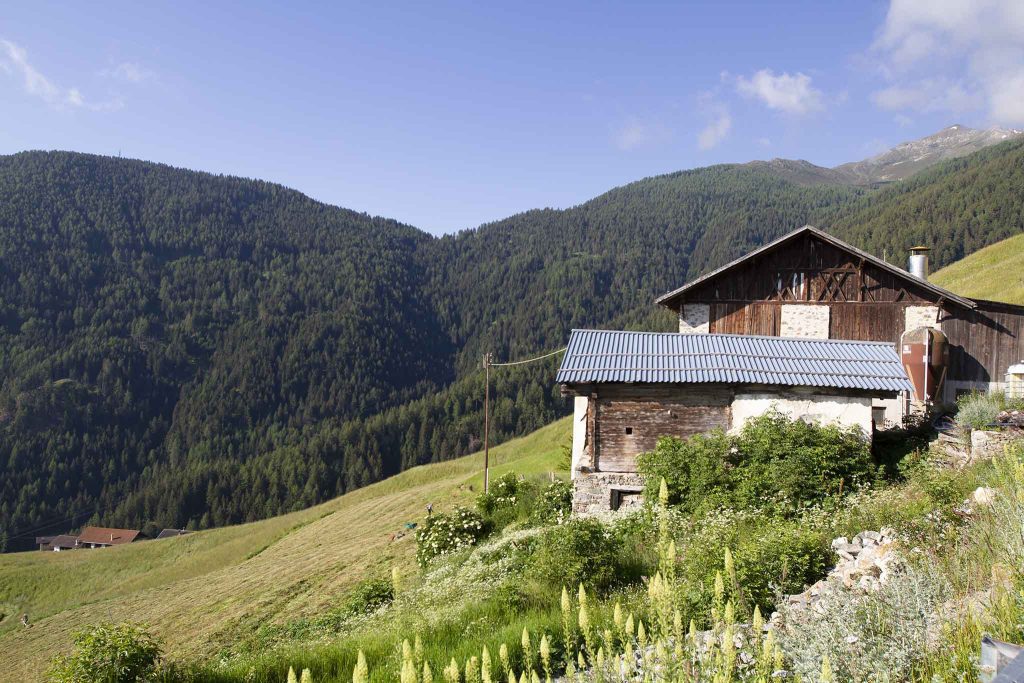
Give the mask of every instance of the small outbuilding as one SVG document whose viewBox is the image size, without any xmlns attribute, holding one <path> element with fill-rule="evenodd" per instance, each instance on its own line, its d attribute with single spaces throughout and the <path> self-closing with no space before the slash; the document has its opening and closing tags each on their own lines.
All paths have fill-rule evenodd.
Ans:
<svg viewBox="0 0 1024 683">
<path fill-rule="evenodd" d="M 746 420 L 774 409 L 793 418 L 858 427 L 869 440 L 874 432 L 872 403 L 913 389 L 893 343 L 720 334 L 699 334 L 574 330 L 556 378 L 564 395 L 575 396 L 571 472 L 574 483 L 574 512 L 589 513 L 627 508 L 639 504 L 643 483 L 636 469 L 636 456 L 654 449 L 660 436 L 686 437 L 718 428 L 728 431 L 740 428 Z"/>
</svg>

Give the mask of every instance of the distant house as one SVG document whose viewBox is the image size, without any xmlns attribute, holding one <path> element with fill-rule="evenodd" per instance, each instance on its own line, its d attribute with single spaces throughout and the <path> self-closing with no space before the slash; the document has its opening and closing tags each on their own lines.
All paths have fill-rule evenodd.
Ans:
<svg viewBox="0 0 1024 683">
<path fill-rule="evenodd" d="M 64 534 L 65 535 L 48 536 L 36 537 L 36 542 L 40 550 L 59 552 L 65 550 L 71 550 L 79 547 L 78 539 L 76 536 Z"/>
<path fill-rule="evenodd" d="M 718 429 L 737 430 L 749 419 L 774 408 L 792 418 L 858 427 L 869 440 L 873 431 L 873 403 L 913 389 L 893 343 L 740 335 L 574 330 L 556 378 L 564 395 L 574 396 L 571 474 L 574 481 L 574 512 L 590 513 L 638 506 L 644 482 L 637 472 L 636 456 L 654 449 L 660 436 L 683 437 Z"/>
<path fill-rule="evenodd" d="M 139 538 L 141 532 L 137 530 L 97 527 L 88 526 L 84 528 L 78 537 L 80 547 L 91 548 L 98 548 L 131 543 Z"/>
<path fill-rule="evenodd" d="M 185 535 L 189 534 L 190 532 L 186 530 L 182 529 L 163 529 L 154 539 L 157 540 L 174 537 Z"/>
</svg>

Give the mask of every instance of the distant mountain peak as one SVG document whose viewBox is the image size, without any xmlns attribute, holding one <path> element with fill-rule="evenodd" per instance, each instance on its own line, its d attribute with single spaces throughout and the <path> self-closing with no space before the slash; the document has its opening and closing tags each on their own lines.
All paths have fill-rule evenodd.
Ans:
<svg viewBox="0 0 1024 683">
<path fill-rule="evenodd" d="M 907 178 L 941 161 L 964 156 L 1001 142 L 1024 135 L 1024 131 L 1010 128 L 992 127 L 985 129 L 975 129 L 956 123 L 919 139 L 903 142 L 885 151 L 863 160 L 842 164 L 833 168 L 818 166 L 806 161 L 775 158 L 768 161 L 752 161 L 747 166 L 767 170 L 795 183 L 807 185 L 820 184 L 871 185 L 891 182 Z"/>
</svg>

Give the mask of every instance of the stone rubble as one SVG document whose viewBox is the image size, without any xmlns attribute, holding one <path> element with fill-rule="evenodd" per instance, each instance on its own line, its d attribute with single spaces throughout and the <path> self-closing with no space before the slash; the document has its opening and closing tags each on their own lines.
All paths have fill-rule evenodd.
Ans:
<svg viewBox="0 0 1024 683">
<path fill-rule="evenodd" d="M 839 558 L 839 562 L 831 569 L 826 577 L 816 583 L 800 594 L 788 596 L 785 600 L 791 605 L 814 609 L 823 594 L 834 587 L 840 585 L 846 589 L 874 590 L 887 581 L 899 560 L 895 547 L 895 531 L 884 526 L 880 531 L 862 531 L 851 539 L 840 537 L 833 540 L 831 546 Z M 777 618 L 778 612 L 772 615 L 773 620 Z"/>
</svg>

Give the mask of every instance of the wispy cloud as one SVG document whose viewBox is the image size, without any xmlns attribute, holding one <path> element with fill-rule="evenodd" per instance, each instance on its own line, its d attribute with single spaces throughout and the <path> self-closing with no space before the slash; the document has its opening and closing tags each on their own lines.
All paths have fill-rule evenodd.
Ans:
<svg viewBox="0 0 1024 683">
<path fill-rule="evenodd" d="M 984 111 L 995 122 L 1014 125 L 1024 124 L 1024 3 L 1016 0 L 892 0 L 883 23 L 868 54 L 886 84 L 873 94 L 872 101 L 881 108 L 896 111 Z"/>
<path fill-rule="evenodd" d="M 771 109 L 797 115 L 806 114 L 823 108 L 823 96 L 820 90 L 813 88 L 811 77 L 802 73 L 790 74 L 786 72 L 777 75 L 770 69 L 761 69 L 748 78 L 739 75 L 736 79 L 736 90 L 742 95 L 758 99 Z"/>
<path fill-rule="evenodd" d="M 722 142 L 728 135 L 732 127 L 732 118 L 728 106 L 716 99 L 712 93 L 703 93 L 698 100 L 699 108 L 709 120 L 706 126 L 697 135 L 697 145 L 700 150 L 710 150 Z"/>
<path fill-rule="evenodd" d="M 154 77 L 154 72 L 144 67 L 137 62 L 121 62 L 115 66 L 99 71 L 100 76 L 130 83 L 137 84 L 149 80 Z"/>
<path fill-rule="evenodd" d="M 631 151 L 636 149 L 666 142 L 674 136 L 672 130 L 663 124 L 654 122 L 644 121 L 637 118 L 631 118 L 615 132 L 613 139 L 614 145 L 623 151 Z"/>
<path fill-rule="evenodd" d="M 98 111 L 117 109 L 124 105 L 119 98 L 104 102 L 89 102 L 78 89 L 73 87 L 66 89 L 60 87 L 33 66 L 29 60 L 27 50 L 13 42 L 0 38 L 0 67 L 8 74 L 21 80 L 25 92 L 31 96 L 38 98 L 54 108 L 80 108 Z"/>
</svg>

